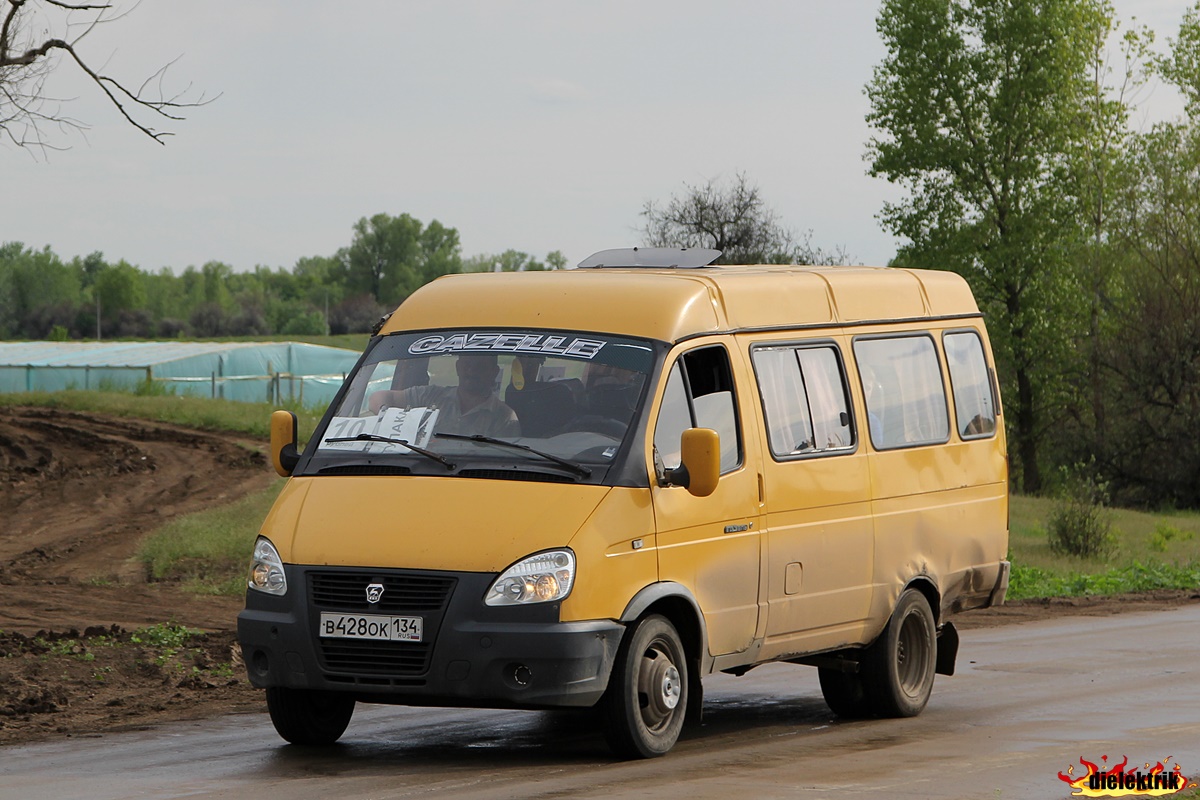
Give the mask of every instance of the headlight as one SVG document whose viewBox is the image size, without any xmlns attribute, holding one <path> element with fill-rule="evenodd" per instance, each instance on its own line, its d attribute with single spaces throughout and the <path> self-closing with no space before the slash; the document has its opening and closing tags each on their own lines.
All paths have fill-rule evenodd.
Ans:
<svg viewBox="0 0 1200 800">
<path fill-rule="evenodd" d="M 260 536 L 255 543 L 252 562 L 250 567 L 248 583 L 249 588 L 275 595 L 284 595 L 288 589 L 282 561 L 276 550 L 269 540 Z"/>
<path fill-rule="evenodd" d="M 488 606 L 502 606 L 557 601 L 566 598 L 572 588 L 575 568 L 575 558 L 572 552 L 564 549 L 539 553 L 521 560 L 504 571 L 491 586 L 484 601 Z"/>
</svg>

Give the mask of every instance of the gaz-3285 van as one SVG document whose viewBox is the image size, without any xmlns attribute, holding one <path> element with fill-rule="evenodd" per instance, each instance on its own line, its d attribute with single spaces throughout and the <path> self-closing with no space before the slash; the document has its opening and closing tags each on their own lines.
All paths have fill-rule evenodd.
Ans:
<svg viewBox="0 0 1200 800">
<path fill-rule="evenodd" d="M 343 735 L 357 703 L 538 709 L 594 707 L 608 743 L 622 757 L 657 757 L 674 746 L 685 720 L 700 718 L 702 677 L 778 661 L 816 667 L 829 708 L 842 717 L 917 715 L 929 701 L 935 673 L 952 675 L 958 644 L 953 615 L 1003 602 L 1009 580 L 1007 459 L 998 386 L 984 322 L 966 283 L 954 273 L 890 268 L 710 265 L 720 254 L 712 250 L 628 249 L 598 252 L 571 271 L 445 276 L 421 288 L 385 319 L 302 452 L 298 452 L 295 416 L 280 410 L 271 419 L 275 470 L 289 477 L 255 544 L 239 637 L 250 681 L 263 689 L 276 731 L 290 743 L 329 744 Z"/>
</svg>

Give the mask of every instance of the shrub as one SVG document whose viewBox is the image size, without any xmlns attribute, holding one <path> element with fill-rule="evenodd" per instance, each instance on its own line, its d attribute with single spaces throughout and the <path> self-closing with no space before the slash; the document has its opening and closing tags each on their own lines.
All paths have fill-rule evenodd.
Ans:
<svg viewBox="0 0 1200 800">
<path fill-rule="evenodd" d="M 1168 548 L 1170 542 L 1174 540 L 1185 541 L 1192 539 L 1194 535 L 1190 532 L 1185 532 L 1163 520 L 1158 522 L 1149 542 L 1150 548 L 1158 552 L 1165 552 Z"/>
<path fill-rule="evenodd" d="M 1118 538 L 1112 528 L 1111 514 L 1106 506 L 1107 494 L 1105 486 L 1080 470 L 1067 477 L 1062 495 L 1047 520 L 1049 544 L 1052 552 L 1086 558 L 1102 558 L 1112 554 L 1116 548 Z"/>
</svg>

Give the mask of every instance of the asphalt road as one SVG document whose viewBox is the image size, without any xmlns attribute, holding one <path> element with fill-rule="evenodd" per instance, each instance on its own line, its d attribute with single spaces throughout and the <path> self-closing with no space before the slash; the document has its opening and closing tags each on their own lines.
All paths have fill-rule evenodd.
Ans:
<svg viewBox="0 0 1200 800">
<path fill-rule="evenodd" d="M 1163 760 L 1195 781 L 1200 775 L 1200 606 L 1103 618 L 1079 617 L 963 632 L 958 675 L 938 678 L 929 708 L 917 719 L 841 722 L 827 712 L 812 668 L 771 664 L 741 678 L 720 675 L 706 681 L 705 724 L 690 730 L 666 758 L 639 762 L 614 762 L 587 716 L 496 711 L 361 707 L 340 745 L 327 751 L 283 745 L 263 713 L 166 726 L 146 730 L 0 749 L 0 798 L 18 800 L 85 798 L 281 797 L 293 800 L 340 798 L 688 798 L 843 798 L 847 797 L 996 800 L 1070 797 L 1073 790 L 1057 776 L 1071 767 L 1080 775 L 1080 758 L 1111 765 L 1128 756 L 1130 769 Z"/>
</svg>

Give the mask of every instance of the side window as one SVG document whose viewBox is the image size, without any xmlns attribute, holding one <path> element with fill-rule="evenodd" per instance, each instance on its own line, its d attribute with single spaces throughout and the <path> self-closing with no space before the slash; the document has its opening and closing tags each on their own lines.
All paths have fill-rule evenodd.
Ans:
<svg viewBox="0 0 1200 800">
<path fill-rule="evenodd" d="M 868 427 L 872 443 L 876 449 L 907 447 L 943 442 L 949 439 L 948 410 L 939 362 L 933 340 L 928 335 L 859 339 L 854 342 L 854 350 L 867 407 Z"/>
<path fill-rule="evenodd" d="M 783 346 L 756 348 L 752 355 L 764 409 L 772 454 L 781 457 L 848 449 L 854 446 L 844 374 L 836 349 L 830 346 L 806 347 Z"/>
<path fill-rule="evenodd" d="M 950 376 L 959 435 L 964 439 L 988 437 L 995 433 L 996 426 L 996 414 L 992 389 L 981 339 L 974 331 L 947 333 L 943 340 Z"/>
<path fill-rule="evenodd" d="M 723 347 L 707 347 L 683 354 L 672 367 L 655 429 L 654 444 L 666 468 L 676 468 L 680 462 L 680 438 L 683 431 L 692 427 L 711 428 L 719 434 L 721 447 L 721 474 L 726 473 L 741 464 L 741 447 L 733 389 L 733 382 L 728 355 Z"/>
</svg>

